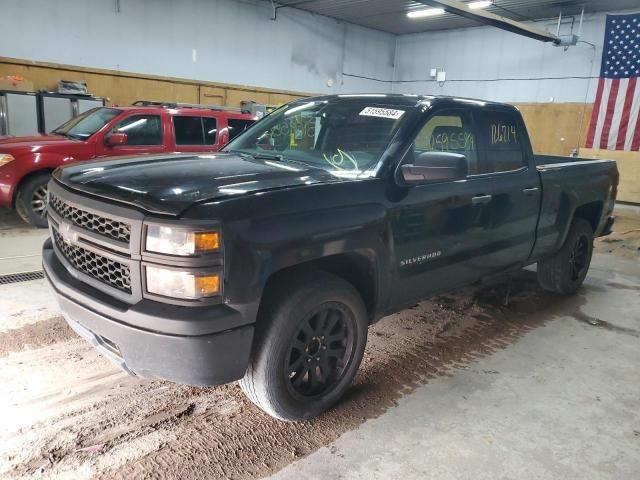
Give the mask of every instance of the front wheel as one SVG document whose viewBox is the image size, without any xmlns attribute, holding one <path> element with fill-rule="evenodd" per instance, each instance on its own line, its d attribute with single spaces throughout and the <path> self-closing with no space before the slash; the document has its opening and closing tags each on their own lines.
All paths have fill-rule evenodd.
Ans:
<svg viewBox="0 0 640 480">
<path fill-rule="evenodd" d="M 591 261 L 593 249 L 593 230 L 589 222 L 580 218 L 575 218 L 563 246 L 555 255 L 538 262 L 537 272 L 538 282 L 543 289 L 562 294 L 570 294 L 576 292 L 582 284 L 587 274 Z"/>
<path fill-rule="evenodd" d="M 22 183 L 19 188 L 16 197 L 16 209 L 21 218 L 30 225 L 39 228 L 47 228 L 46 210 L 47 204 L 47 185 L 51 177 L 50 173 L 42 172 L 29 178 Z"/>
<path fill-rule="evenodd" d="M 366 343 L 368 323 L 365 306 L 359 294 L 352 285 L 338 277 L 322 272 L 313 272 L 277 287 L 273 293 L 273 299 L 267 299 L 268 307 L 261 314 L 254 344 L 252 359 L 245 376 L 240 382 L 240 386 L 251 401 L 270 415 L 286 421 L 300 421 L 316 416 L 333 406 L 342 396 L 349 387 L 357 371 L 363 356 Z"/>
</svg>

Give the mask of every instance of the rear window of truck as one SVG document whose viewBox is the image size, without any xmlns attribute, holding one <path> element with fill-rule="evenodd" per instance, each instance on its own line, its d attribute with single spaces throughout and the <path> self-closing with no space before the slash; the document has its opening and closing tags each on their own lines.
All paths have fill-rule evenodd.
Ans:
<svg viewBox="0 0 640 480">
<path fill-rule="evenodd" d="M 521 129 L 521 123 L 513 113 L 489 110 L 478 113 L 477 131 L 482 147 L 482 153 L 484 154 L 487 173 L 507 172 L 517 170 L 527 166 L 527 160 L 523 152 L 523 133 Z"/>
</svg>

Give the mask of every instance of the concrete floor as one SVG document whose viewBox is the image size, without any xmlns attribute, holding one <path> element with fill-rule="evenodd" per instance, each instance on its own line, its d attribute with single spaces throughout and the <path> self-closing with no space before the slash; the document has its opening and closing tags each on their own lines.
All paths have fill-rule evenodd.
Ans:
<svg viewBox="0 0 640 480">
<path fill-rule="evenodd" d="M 454 372 L 452 376 L 435 379 L 403 398 L 397 406 L 302 460 L 291 464 L 271 479 L 439 479 L 640 479 L 640 264 L 597 254 L 584 288 L 567 310 L 545 326 L 531 331 L 511 346 Z"/>
</svg>

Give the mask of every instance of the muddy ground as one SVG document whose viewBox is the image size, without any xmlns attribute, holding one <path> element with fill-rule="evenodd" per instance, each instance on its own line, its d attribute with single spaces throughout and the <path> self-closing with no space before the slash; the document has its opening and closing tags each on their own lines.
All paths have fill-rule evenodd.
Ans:
<svg viewBox="0 0 640 480">
<path fill-rule="evenodd" d="M 631 260 L 638 260 L 640 256 L 640 209 L 628 207 L 617 208 L 615 213 L 616 219 L 614 225 L 614 232 L 607 236 L 597 239 L 595 242 L 596 251 L 603 253 L 610 253 Z"/>
<path fill-rule="evenodd" d="M 248 402 L 236 384 L 213 388 L 186 387 L 158 381 L 148 382 L 124 375 L 71 332 L 60 317 L 23 322 L 18 328 L 0 329 L 0 382 L 3 386 L 0 401 L 0 478 L 157 478 L 160 471 L 167 478 L 223 478 L 246 479 L 263 477 L 314 451 L 394 405 L 401 396 L 437 376 L 447 375 L 480 357 L 508 346 L 528 331 L 551 321 L 555 315 L 574 312 L 579 298 L 560 298 L 538 289 L 533 271 L 523 270 L 513 279 L 509 303 L 505 306 L 506 280 L 498 276 L 488 282 L 422 302 L 371 327 L 366 355 L 351 392 L 336 408 L 316 420 L 297 424 L 275 421 Z M 640 260 L 640 216 L 632 210 L 620 212 L 615 235 L 595 243 L 597 252 Z"/>
</svg>

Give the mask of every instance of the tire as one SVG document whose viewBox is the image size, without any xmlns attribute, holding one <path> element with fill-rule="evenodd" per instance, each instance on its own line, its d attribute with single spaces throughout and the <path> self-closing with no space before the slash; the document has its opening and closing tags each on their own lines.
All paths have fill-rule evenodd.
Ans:
<svg viewBox="0 0 640 480">
<path fill-rule="evenodd" d="M 573 221 L 564 244 L 560 250 L 552 256 L 538 262 L 537 271 L 538 284 L 545 290 L 566 295 L 574 293 L 580 288 L 588 272 L 593 252 L 593 230 L 589 221 L 576 217 Z"/>
<path fill-rule="evenodd" d="M 259 318 L 251 361 L 244 378 L 239 382 L 242 389 L 249 399 L 262 410 L 274 417 L 287 421 L 301 421 L 317 416 L 334 405 L 350 386 L 362 360 L 367 339 L 368 321 L 365 306 L 360 296 L 353 286 L 340 278 L 321 271 L 305 273 L 295 277 L 289 277 L 289 281 L 275 286 Z"/>
<path fill-rule="evenodd" d="M 23 220 L 32 226 L 40 228 L 47 228 L 46 206 L 47 185 L 51 177 L 50 173 L 44 172 L 30 177 L 21 184 L 17 192 L 15 205 L 18 213 Z"/>
</svg>

